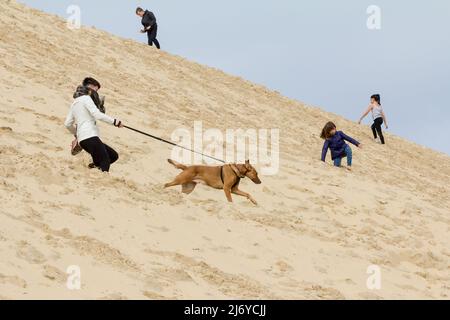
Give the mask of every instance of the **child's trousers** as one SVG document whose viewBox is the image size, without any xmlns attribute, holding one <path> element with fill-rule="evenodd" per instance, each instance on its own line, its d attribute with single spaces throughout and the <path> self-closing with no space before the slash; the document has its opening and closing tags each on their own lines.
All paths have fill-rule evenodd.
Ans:
<svg viewBox="0 0 450 320">
<path fill-rule="evenodd" d="M 348 145 L 344 148 L 346 154 L 347 160 L 347 164 L 348 166 L 352 166 L 352 150 L 350 146 Z M 334 165 L 338 167 L 340 167 L 342 162 L 342 158 L 344 157 L 339 157 L 341 158 L 336 158 L 334 161 Z"/>
</svg>

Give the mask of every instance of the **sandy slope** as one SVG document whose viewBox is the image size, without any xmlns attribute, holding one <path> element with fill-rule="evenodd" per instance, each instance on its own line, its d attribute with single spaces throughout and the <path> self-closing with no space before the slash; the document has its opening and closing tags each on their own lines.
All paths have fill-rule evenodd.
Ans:
<svg viewBox="0 0 450 320">
<path fill-rule="evenodd" d="M 64 21 L 6 0 L 0 6 L 0 298 L 108 298 L 308 298 L 450 298 L 449 196 L 450 158 L 444 155 L 388 134 L 388 147 L 373 144 L 368 128 L 287 98 L 241 79 L 94 29 L 67 30 Z M 178 189 L 164 191 L 161 186 L 178 173 L 164 161 L 170 156 L 170 148 L 127 131 L 101 125 L 103 137 L 120 152 L 121 158 L 109 176 L 86 169 L 89 159 L 86 154 L 71 158 L 67 150 L 71 137 L 62 126 L 74 88 L 86 74 L 98 77 L 104 85 L 103 93 L 108 96 L 107 110 L 130 124 L 167 138 L 179 126 L 192 127 L 195 120 L 203 120 L 205 128 L 281 128 L 281 170 L 277 176 L 263 178 L 261 187 L 244 180 L 242 188 L 251 192 L 260 204 L 256 208 L 246 200 L 235 198 L 235 204 L 228 204 L 222 193 L 201 186 L 189 197 L 180 194 Z M 355 150 L 355 165 L 352 174 L 317 161 L 323 143 L 317 135 L 324 123 L 332 119 L 349 134 L 365 143 L 364 150 Z M 79 264 L 82 272 L 82 290 L 72 292 L 66 288 L 66 267 Z M 366 286 L 367 266 L 378 264 L 382 271 L 382 290 L 369 291 Z"/>
</svg>

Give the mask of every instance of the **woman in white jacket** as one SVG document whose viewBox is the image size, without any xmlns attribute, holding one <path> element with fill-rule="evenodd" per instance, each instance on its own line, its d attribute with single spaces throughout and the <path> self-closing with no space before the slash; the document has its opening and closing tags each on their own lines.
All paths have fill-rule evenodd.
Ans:
<svg viewBox="0 0 450 320">
<path fill-rule="evenodd" d="M 118 160 L 119 157 L 116 151 L 101 141 L 99 137 L 99 130 L 96 123 L 99 120 L 120 128 L 124 127 L 120 121 L 100 112 L 94 103 L 90 95 L 90 91 L 86 93 L 86 94 L 75 99 L 70 108 L 70 110 L 65 121 L 65 126 L 71 133 L 75 135 L 78 140 L 81 147 L 92 156 L 93 162 L 90 167 L 96 167 L 100 169 L 104 172 L 109 172 L 110 165 Z"/>
</svg>

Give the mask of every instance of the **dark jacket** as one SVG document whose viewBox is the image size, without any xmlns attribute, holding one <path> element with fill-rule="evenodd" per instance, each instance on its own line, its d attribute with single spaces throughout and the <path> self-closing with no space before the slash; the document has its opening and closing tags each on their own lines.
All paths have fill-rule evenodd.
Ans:
<svg viewBox="0 0 450 320">
<path fill-rule="evenodd" d="M 142 25 L 146 28 L 152 27 L 157 24 L 156 22 L 156 18 L 154 14 L 150 11 L 146 10 L 142 19 Z"/>
<path fill-rule="evenodd" d="M 359 142 L 350 137 L 346 135 L 341 131 L 338 131 L 334 136 L 330 138 L 325 140 L 322 152 L 322 161 L 325 161 L 328 149 L 331 149 L 332 160 L 346 156 L 345 147 L 348 145 L 344 142 L 347 141 L 357 146 L 360 144 Z"/>
</svg>

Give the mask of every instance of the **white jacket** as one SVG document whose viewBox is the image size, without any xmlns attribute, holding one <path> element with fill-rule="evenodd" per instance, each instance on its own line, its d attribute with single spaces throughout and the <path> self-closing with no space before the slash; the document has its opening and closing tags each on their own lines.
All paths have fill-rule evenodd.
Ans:
<svg viewBox="0 0 450 320">
<path fill-rule="evenodd" d="M 99 130 L 95 122 L 98 120 L 114 125 L 119 122 L 115 120 L 115 119 L 100 112 L 89 95 L 76 98 L 72 104 L 68 115 L 65 121 L 65 126 L 72 134 L 76 134 L 79 142 L 94 137 L 99 137 Z M 74 125 L 76 125 L 76 130 L 74 126 Z"/>
</svg>

